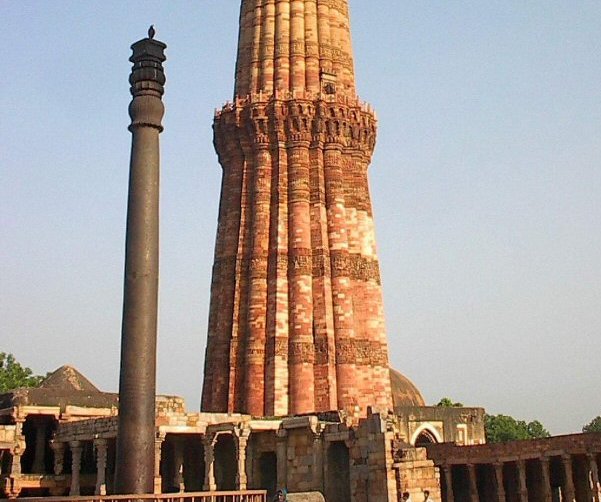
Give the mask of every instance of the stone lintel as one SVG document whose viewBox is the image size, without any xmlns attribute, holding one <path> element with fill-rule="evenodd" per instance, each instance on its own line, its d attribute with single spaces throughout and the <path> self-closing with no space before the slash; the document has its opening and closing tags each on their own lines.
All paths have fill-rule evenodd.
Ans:
<svg viewBox="0 0 601 502">
<path fill-rule="evenodd" d="M 308 416 L 300 416 L 282 419 L 282 428 L 287 429 L 303 428 L 305 427 L 314 430 L 316 429 L 318 422 L 318 417 L 314 415 Z"/>
<path fill-rule="evenodd" d="M 272 420 L 250 420 L 249 424 L 251 431 L 255 432 L 264 431 L 277 431 L 280 427 L 282 423 L 282 419 L 276 419 Z"/>
</svg>

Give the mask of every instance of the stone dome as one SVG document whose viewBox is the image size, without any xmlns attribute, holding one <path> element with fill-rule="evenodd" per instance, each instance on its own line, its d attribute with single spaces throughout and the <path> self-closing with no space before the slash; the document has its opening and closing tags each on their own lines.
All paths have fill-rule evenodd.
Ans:
<svg viewBox="0 0 601 502">
<path fill-rule="evenodd" d="M 396 370 L 390 367 L 391 388 L 394 408 L 408 406 L 426 406 L 424 398 L 416 386 L 405 376 Z"/>
</svg>

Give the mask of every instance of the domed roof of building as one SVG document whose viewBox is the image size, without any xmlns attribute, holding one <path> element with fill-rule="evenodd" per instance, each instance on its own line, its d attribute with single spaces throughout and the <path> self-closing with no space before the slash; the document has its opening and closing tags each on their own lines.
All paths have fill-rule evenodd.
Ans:
<svg viewBox="0 0 601 502">
<path fill-rule="evenodd" d="M 416 386 L 405 376 L 393 368 L 390 368 L 390 374 L 393 403 L 394 408 L 408 406 L 426 406 L 424 398 Z"/>
</svg>

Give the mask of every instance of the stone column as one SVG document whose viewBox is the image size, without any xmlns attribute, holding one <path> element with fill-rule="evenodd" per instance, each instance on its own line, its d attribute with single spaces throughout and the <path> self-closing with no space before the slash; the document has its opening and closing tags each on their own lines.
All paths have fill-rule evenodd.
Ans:
<svg viewBox="0 0 601 502">
<path fill-rule="evenodd" d="M 216 435 L 206 435 L 203 439 L 205 463 L 205 478 L 203 490 L 208 491 L 214 491 L 217 489 L 215 480 L 214 469 L 214 446 L 216 442 Z"/>
<path fill-rule="evenodd" d="M 35 423 L 36 428 L 35 445 L 34 460 L 32 466 L 32 473 L 41 474 L 45 473 L 45 461 L 46 439 L 46 423 L 42 420 L 36 420 Z"/>
<path fill-rule="evenodd" d="M 21 458 L 24 451 L 20 444 L 16 444 L 12 450 L 12 454 L 11 465 L 10 473 L 13 478 L 21 476 Z"/>
<path fill-rule="evenodd" d="M 50 442 L 50 447 L 52 448 L 54 457 L 54 464 L 53 471 L 56 476 L 63 474 L 64 465 L 64 461 L 65 443 L 61 442 L 57 442 L 55 439 Z"/>
<path fill-rule="evenodd" d="M 236 490 L 247 490 L 247 484 L 246 463 L 248 439 L 251 431 L 247 429 L 242 429 L 234 434 L 235 443 L 238 462 L 236 480 Z"/>
<path fill-rule="evenodd" d="M 505 502 L 506 498 L 504 485 L 503 472 L 503 462 L 497 462 L 493 464 L 495 473 L 496 488 L 497 496 L 497 502 Z"/>
<path fill-rule="evenodd" d="M 81 465 L 82 449 L 82 445 L 81 441 L 70 441 L 69 444 L 71 452 L 72 460 L 71 479 L 71 483 L 69 495 L 72 496 L 80 496 L 80 473 Z"/>
<path fill-rule="evenodd" d="M 452 465 L 446 465 L 441 466 L 443 473 L 444 481 L 446 489 L 446 502 L 454 502 L 454 496 L 452 478 Z"/>
<path fill-rule="evenodd" d="M 173 460 L 174 464 L 173 481 L 173 486 L 177 487 L 181 493 L 185 490 L 183 475 L 183 451 L 182 436 L 171 436 L 172 440 L 173 448 Z"/>
<path fill-rule="evenodd" d="M 470 498 L 471 502 L 479 502 L 478 490 L 477 485 L 476 469 L 474 464 L 467 464 L 468 475 L 469 481 L 469 488 Z"/>
<path fill-rule="evenodd" d="M 519 494 L 521 502 L 528 502 L 528 495 L 526 475 L 526 463 L 524 459 L 519 459 L 516 464 L 517 464 L 518 475 L 519 479 Z"/>
<path fill-rule="evenodd" d="M 130 77 L 132 100 L 128 108 L 131 121 L 129 128 L 132 135 L 128 197 L 121 349 L 118 426 L 115 491 L 119 494 L 148 494 L 154 491 L 154 466 L 156 363 L 159 262 L 159 171 L 160 162 L 159 139 L 164 111 L 162 96 L 164 92 L 165 76 L 163 70 L 165 44 L 153 39 L 155 30 L 151 27 L 148 37 L 133 44 L 130 60 L 134 65 Z"/>
<path fill-rule="evenodd" d="M 591 485 L 592 497 L 595 502 L 601 502 L 601 486 L 599 478 L 599 473 L 597 461 L 594 453 L 587 454 L 589 462 L 589 467 L 591 475 Z"/>
<path fill-rule="evenodd" d="M 276 433 L 276 445 L 277 467 L 277 484 L 278 488 L 283 488 L 287 486 L 287 431 L 283 429 L 279 429 Z"/>
<path fill-rule="evenodd" d="M 542 456 L 540 460 L 541 464 L 542 481 L 542 492 L 543 502 L 551 502 L 552 500 L 551 484 L 550 477 L 550 461 L 549 457 Z"/>
<path fill-rule="evenodd" d="M 94 441 L 94 445 L 96 452 L 96 464 L 97 472 L 95 490 L 95 495 L 106 495 L 106 475 L 107 453 L 107 441 L 103 438 L 96 438 Z"/>
<path fill-rule="evenodd" d="M 313 432 L 313 473 L 312 471 L 313 487 L 314 490 L 323 492 L 324 488 L 323 471 L 323 437 L 320 431 Z"/>
<path fill-rule="evenodd" d="M 162 454 L 162 446 L 165 439 L 165 433 L 159 432 L 155 436 L 154 451 L 154 493 L 159 495 L 162 491 L 162 480 L 160 470 Z"/>
<path fill-rule="evenodd" d="M 572 460 L 570 454 L 565 454 L 561 456 L 564 470 L 565 480 L 564 490 L 565 490 L 565 502 L 573 502 L 575 499 L 575 490 L 573 478 Z"/>
</svg>

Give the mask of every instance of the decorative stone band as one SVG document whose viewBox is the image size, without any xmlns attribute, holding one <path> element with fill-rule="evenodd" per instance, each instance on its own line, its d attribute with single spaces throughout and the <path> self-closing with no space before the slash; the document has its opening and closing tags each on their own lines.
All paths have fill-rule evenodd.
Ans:
<svg viewBox="0 0 601 502">
<path fill-rule="evenodd" d="M 337 342 L 336 353 L 336 362 L 340 364 L 353 364 L 361 366 L 375 366 L 388 367 L 388 356 L 387 347 L 378 342 L 361 339 L 348 339 Z M 328 343 L 326 339 L 317 340 L 313 343 L 307 342 L 299 342 L 289 343 L 287 339 L 277 339 L 271 338 L 267 340 L 266 349 L 267 354 L 272 354 L 283 359 L 298 362 L 306 362 L 316 364 L 329 364 L 330 356 Z M 257 354 L 264 355 L 264 350 L 257 350 Z"/>
<path fill-rule="evenodd" d="M 333 251 L 329 259 L 322 250 L 309 254 L 298 253 L 298 248 L 293 255 L 281 252 L 250 258 L 242 258 L 238 260 L 241 269 L 250 277 L 267 277 L 266 263 L 271 263 L 275 261 L 279 270 L 288 270 L 293 269 L 304 275 L 311 275 L 315 278 L 327 276 L 331 272 L 332 276 L 336 277 L 340 276 L 349 277 L 354 280 L 367 282 L 372 281 L 380 285 L 381 283 L 379 261 L 359 254 Z M 216 258 L 213 267 L 213 278 L 219 278 L 235 272 L 237 260 L 235 256 Z"/>
<path fill-rule="evenodd" d="M 375 145 L 377 124 L 375 116 L 369 107 L 357 100 L 339 100 L 321 99 L 317 95 L 315 100 L 295 98 L 284 101 L 274 98 L 269 101 L 237 100 L 235 104 L 227 104 L 216 114 L 214 124 L 214 143 L 219 156 L 224 157 L 233 150 L 241 147 L 242 140 L 263 149 L 269 144 L 275 149 L 282 141 L 292 148 L 297 141 L 301 145 L 311 146 L 334 142 L 363 160 L 361 164 L 367 168 Z M 362 183 L 354 193 L 357 200 L 361 201 L 368 193 Z M 359 202 L 363 209 L 367 204 Z"/>
</svg>

